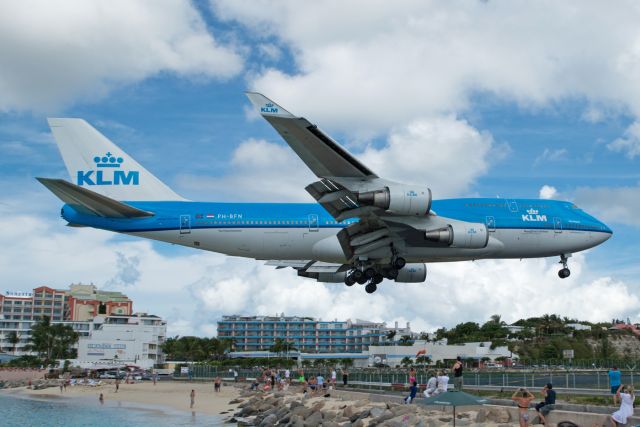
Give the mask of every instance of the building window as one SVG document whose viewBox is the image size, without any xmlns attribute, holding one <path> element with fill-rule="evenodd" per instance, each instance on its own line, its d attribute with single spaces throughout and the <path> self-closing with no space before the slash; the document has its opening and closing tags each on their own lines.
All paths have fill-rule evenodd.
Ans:
<svg viewBox="0 0 640 427">
<path fill-rule="evenodd" d="M 98 310 L 98 314 L 107 314 L 107 308 L 105 304 L 100 304 Z"/>
</svg>

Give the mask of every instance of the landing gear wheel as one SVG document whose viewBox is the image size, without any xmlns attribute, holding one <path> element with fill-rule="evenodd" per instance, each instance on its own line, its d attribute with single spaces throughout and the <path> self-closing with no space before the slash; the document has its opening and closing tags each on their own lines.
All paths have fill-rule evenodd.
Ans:
<svg viewBox="0 0 640 427">
<path fill-rule="evenodd" d="M 372 278 L 371 283 L 376 285 L 382 282 L 384 278 L 384 277 L 382 274 L 376 273 L 376 275 Z"/>
<path fill-rule="evenodd" d="M 358 280 L 364 277 L 364 273 L 360 270 L 356 270 L 355 269 L 351 275 L 356 282 L 360 281 Z"/>
<path fill-rule="evenodd" d="M 373 268 L 367 268 L 364 272 L 365 276 L 370 279 L 372 279 L 377 273 L 375 269 Z"/>
<path fill-rule="evenodd" d="M 570 276 L 570 271 L 568 267 L 568 256 L 565 254 L 561 254 L 560 257 L 560 262 L 558 263 L 562 264 L 563 268 L 558 272 L 558 276 L 562 279 L 566 278 Z M 571 254 L 568 255 L 571 256 Z"/>
<path fill-rule="evenodd" d="M 353 286 L 356 282 L 352 275 L 350 275 L 345 277 L 345 281 L 344 281 L 346 286 Z"/>
<path fill-rule="evenodd" d="M 393 266 L 394 267 L 399 270 L 403 268 L 406 264 L 406 260 L 404 258 L 400 257 L 399 257 L 395 259 L 392 264 Z"/>
<path fill-rule="evenodd" d="M 370 294 L 374 293 L 377 289 L 377 285 L 374 283 L 370 283 L 365 286 L 365 291 L 369 294 Z"/>
<path fill-rule="evenodd" d="M 363 276 L 357 279 L 356 278 L 356 282 L 361 285 L 364 285 L 369 280 L 366 276 L 362 275 Z"/>
<path fill-rule="evenodd" d="M 385 273 L 385 277 L 390 280 L 395 280 L 398 276 L 399 272 L 398 271 L 396 268 L 390 268 L 392 269 L 388 269 Z"/>
</svg>

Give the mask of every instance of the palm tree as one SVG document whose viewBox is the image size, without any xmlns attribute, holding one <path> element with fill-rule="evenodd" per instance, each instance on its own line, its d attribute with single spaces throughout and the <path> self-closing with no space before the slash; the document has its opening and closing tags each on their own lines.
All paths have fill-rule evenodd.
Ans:
<svg viewBox="0 0 640 427">
<path fill-rule="evenodd" d="M 412 340 L 410 335 L 402 335 L 398 342 L 400 345 L 407 346 L 411 345 Z"/>
<path fill-rule="evenodd" d="M 8 335 L 8 340 L 11 345 L 12 343 L 13 352 L 15 356 L 17 350 L 17 348 L 16 350 L 17 345 L 20 341 L 20 337 L 17 331 L 11 331 Z"/>
<path fill-rule="evenodd" d="M 411 358 L 407 356 L 406 356 L 400 361 L 401 365 L 406 367 L 411 365 L 413 362 Z"/>
<path fill-rule="evenodd" d="M 393 330 L 389 331 L 388 331 L 386 335 L 386 339 L 390 341 L 393 341 L 397 333 L 397 331 Z"/>
</svg>

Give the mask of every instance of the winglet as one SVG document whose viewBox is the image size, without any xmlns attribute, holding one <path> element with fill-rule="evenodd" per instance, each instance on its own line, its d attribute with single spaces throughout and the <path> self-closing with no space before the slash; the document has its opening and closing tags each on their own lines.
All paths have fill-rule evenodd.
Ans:
<svg viewBox="0 0 640 427">
<path fill-rule="evenodd" d="M 246 92 L 247 96 L 256 109 L 259 111 L 262 116 L 273 116 L 289 118 L 295 118 L 295 116 L 288 111 L 277 104 L 268 98 L 261 94 L 256 92 Z"/>
</svg>

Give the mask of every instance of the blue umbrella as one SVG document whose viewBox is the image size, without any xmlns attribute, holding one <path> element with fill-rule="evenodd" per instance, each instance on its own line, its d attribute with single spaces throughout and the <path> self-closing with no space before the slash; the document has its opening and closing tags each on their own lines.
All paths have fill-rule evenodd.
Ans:
<svg viewBox="0 0 640 427">
<path fill-rule="evenodd" d="M 427 405 L 449 406 L 453 406 L 453 415 L 454 427 L 456 423 L 456 406 L 475 406 L 487 403 L 487 399 L 476 396 L 460 391 L 450 391 L 424 399 L 418 400 L 415 403 Z"/>
</svg>

